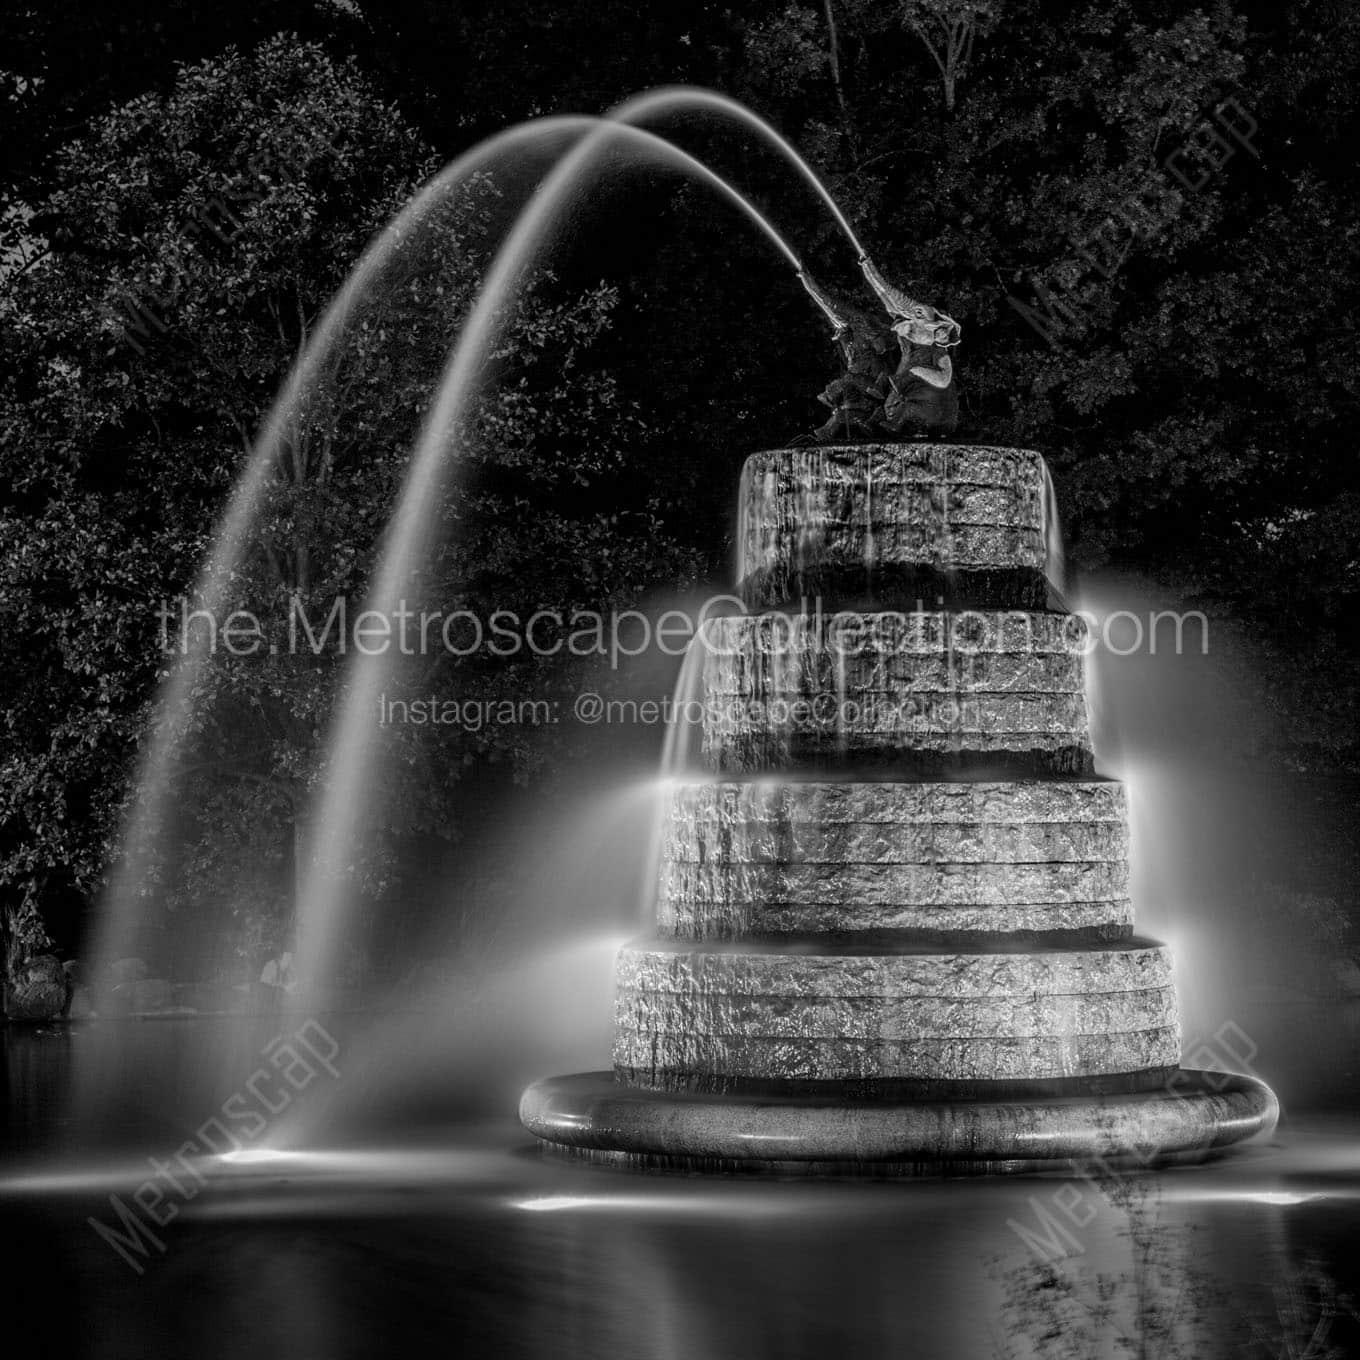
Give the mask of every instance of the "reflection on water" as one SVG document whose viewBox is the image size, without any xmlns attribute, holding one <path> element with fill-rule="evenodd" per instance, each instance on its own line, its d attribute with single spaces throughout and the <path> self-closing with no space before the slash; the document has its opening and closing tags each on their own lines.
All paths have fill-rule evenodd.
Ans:
<svg viewBox="0 0 1360 1360">
<path fill-rule="evenodd" d="M 118 1128 L 69 1131 L 64 1152 L 49 1152 L 73 1045 L 101 1053 L 99 1029 L 6 1032 L 12 1153 L 0 1178 L 0 1208 L 18 1252 L 9 1277 L 18 1300 L 56 1299 L 29 1338 L 4 1353 L 107 1357 L 270 1355 L 325 1358 L 399 1355 L 418 1345 L 482 1356 L 627 1357 L 892 1356 L 896 1357 L 1319 1356 L 1357 1353 L 1350 1226 L 1360 1185 L 1360 1147 L 1352 1118 L 1287 1124 L 1276 1143 L 1221 1162 L 1138 1177 L 1047 1177 L 896 1184 L 772 1181 L 629 1174 L 541 1158 L 518 1127 L 446 1115 L 416 1136 L 405 1119 L 342 1146 L 271 1147 L 268 1130 L 249 1147 L 175 1170 L 187 1193 L 147 1197 L 167 1221 L 139 1241 L 118 1216 L 145 1184 L 224 1097 L 217 1068 L 204 1060 L 202 1024 L 164 1023 L 129 1029 L 173 1078 L 127 1096 Z"/>
<path fill-rule="evenodd" d="M 8 1179 L 0 1194 L 27 1247 L 19 1270 L 69 1289 L 68 1306 L 54 1320 L 60 1353 L 114 1356 L 277 1354 L 287 1356 L 391 1355 L 425 1343 L 474 1355 L 714 1357 L 860 1355 L 929 1356 L 1174 1356 L 1347 1354 L 1307 1346 L 1330 1314 L 1333 1344 L 1356 1340 L 1343 1221 L 1356 1190 L 1353 1135 L 1321 1134 L 1233 1161 L 1119 1181 L 1052 1178 L 899 1184 L 764 1182 L 623 1174 L 527 1156 L 521 1134 L 504 1126 L 463 1129 L 443 1146 L 305 1154 L 234 1165 L 162 1230 L 163 1246 L 129 1264 L 88 1225 L 89 1216 L 112 1220 L 109 1193 L 132 1194 L 136 1182 L 102 1180 L 91 1171 L 61 1192 Z M 1348 1179 L 1311 1176 L 1311 1153 L 1324 1165 L 1348 1164 Z"/>
</svg>

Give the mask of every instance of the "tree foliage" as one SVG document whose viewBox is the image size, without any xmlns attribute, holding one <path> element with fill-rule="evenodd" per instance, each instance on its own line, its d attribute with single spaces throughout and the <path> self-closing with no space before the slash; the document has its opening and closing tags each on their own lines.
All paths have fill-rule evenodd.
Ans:
<svg viewBox="0 0 1360 1360">
<path fill-rule="evenodd" d="M 0 455 L 5 463 L 3 640 L 14 695 L 8 714 L 1 879 L 27 898 L 94 893 L 111 858 L 138 740 L 156 728 L 152 691 L 197 628 L 193 583 L 221 510 L 279 384 L 353 260 L 433 165 L 428 149 L 353 67 L 288 37 L 181 70 L 167 96 L 145 96 L 112 111 L 63 154 L 59 181 L 37 214 L 54 253 L 12 280 L 3 302 L 6 379 L 0 397 Z M 481 176 L 435 206 L 391 251 L 381 278 L 294 415 L 230 597 L 258 620 L 277 652 L 216 646 L 197 676 L 180 774 L 176 836 L 189 852 L 165 864 L 159 889 L 168 905 L 211 902 L 247 919 L 286 909 L 304 814 L 320 772 L 318 755 L 347 659 L 334 634 L 320 652 L 288 642 L 289 622 L 305 615 L 319 631 L 338 600 L 358 614 L 379 540 L 447 351 L 474 295 L 500 213 L 498 185 Z M 541 275 L 511 310 L 489 391 L 462 440 L 468 465 L 442 516 L 453 535 L 434 568 L 442 588 L 425 596 L 448 611 L 467 601 L 520 612 L 632 593 L 681 564 L 644 502 L 620 508 L 598 492 L 646 433 L 589 353 L 608 326 L 617 295 L 605 285 L 574 292 Z M 525 729 L 409 735 L 373 808 L 391 831 L 453 833 L 455 783 L 471 760 L 506 760 L 524 776 L 544 754 Z M 436 693 L 543 685 L 530 655 L 485 675 L 437 651 L 421 680 Z M 381 855 L 363 867 L 370 897 L 391 886 L 390 864 Z"/>
<path fill-rule="evenodd" d="M 959 370 L 974 433 L 1040 448 L 1053 466 L 1076 559 L 1084 566 L 1136 566 L 1252 622 L 1262 643 L 1315 654 L 1313 701 L 1327 704 L 1333 754 L 1353 759 L 1357 647 L 1342 623 L 1354 613 L 1360 569 L 1356 532 L 1357 472 L 1348 434 L 1357 404 L 1357 246 L 1360 235 L 1353 156 L 1360 24 L 1352 8 L 1331 4 L 1169 6 L 1105 0 L 970 6 L 935 0 L 896 6 L 847 1 L 838 6 L 839 90 L 831 79 L 830 31 L 820 6 L 799 4 L 749 24 L 745 91 L 815 154 L 888 266 L 965 323 Z M 953 97 L 939 85 L 950 30 L 960 54 Z M 779 65 L 762 56 L 796 41 L 803 59 Z"/>
<path fill-rule="evenodd" d="M 153 603 L 189 587 L 226 493 L 283 374 L 362 245 L 431 168 L 507 122 L 559 111 L 599 111 L 644 85 L 691 81 L 744 97 L 809 156 L 886 272 L 964 323 L 958 366 L 967 436 L 1041 448 L 1054 468 L 1072 558 L 1083 567 L 1135 568 L 1235 620 L 1270 661 L 1293 738 L 1292 760 L 1354 761 L 1358 476 L 1349 437 L 1357 398 L 1357 102 L 1360 20 L 1345 0 L 1058 0 L 766 0 L 736 9 L 715 4 L 440 3 L 207 10 L 167 0 L 168 23 L 139 14 L 62 27 L 32 9 L 12 20 L 0 94 L 6 140 L 0 398 L 5 663 L 10 677 L 0 874 L 16 902 L 86 901 L 99 884 L 159 670 Z M 694 188 L 664 180 L 632 199 L 601 187 L 589 225 L 529 292 L 495 366 L 500 381 L 466 433 L 472 475 L 441 512 L 455 534 L 429 576 L 444 608 L 623 603 L 653 581 L 717 574 L 741 458 L 808 427 L 833 358 L 823 327 L 782 260 Z M 273 618 L 293 595 L 358 599 L 435 372 L 510 203 L 488 182 L 450 209 L 444 252 L 411 254 L 298 428 L 237 595 Z M 281 901 L 296 813 L 316 776 L 316 734 L 334 702 L 335 673 L 323 659 L 222 661 L 206 673 L 194 874 L 216 881 L 258 871 L 261 896 Z M 693 118 L 662 127 L 752 194 L 822 278 L 855 287 L 854 256 L 788 166 L 732 127 Z M 514 729 L 420 740 L 395 759 L 381 814 L 393 828 L 452 829 L 457 771 L 493 756 L 524 778 L 549 749 Z M 444 691 L 522 694 L 566 682 L 560 667 L 469 660 L 428 677 Z M 258 39 L 286 20 L 309 41 Z"/>
</svg>

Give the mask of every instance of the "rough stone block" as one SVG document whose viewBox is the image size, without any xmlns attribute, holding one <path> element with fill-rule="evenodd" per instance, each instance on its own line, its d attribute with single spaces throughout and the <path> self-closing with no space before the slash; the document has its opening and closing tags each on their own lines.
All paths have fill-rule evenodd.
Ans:
<svg viewBox="0 0 1360 1360">
<path fill-rule="evenodd" d="M 637 1084 L 668 1088 L 676 1076 L 719 1076 L 752 1080 L 822 1081 L 985 1080 L 1033 1080 L 1114 1074 L 1170 1065 L 1179 1061 L 1179 1029 L 1169 1027 L 1124 1033 L 1080 1034 L 1046 1038 L 921 1038 L 895 1043 L 832 1039 L 756 1038 L 691 1034 L 665 1037 L 618 1032 L 614 1053 L 615 1068 Z"/>
<path fill-rule="evenodd" d="M 1045 563 L 1044 470 L 1041 455 L 1027 450 L 932 444 L 895 444 L 774 449 L 752 455 L 743 470 L 739 500 L 739 588 L 753 604 L 775 604 L 816 595 L 840 567 L 861 575 L 870 586 L 874 575 L 907 566 L 949 569 L 1021 569 L 1042 573 Z"/>
<path fill-rule="evenodd" d="M 863 756 L 908 755 L 921 752 L 1090 752 L 1084 691 L 1085 625 L 1073 616 L 1023 611 L 897 614 L 890 611 L 870 614 L 734 616 L 709 620 L 694 645 L 702 649 L 703 716 L 701 745 L 705 762 L 715 770 L 762 771 L 833 757 L 844 766 Z"/>
<path fill-rule="evenodd" d="M 750 995 L 823 996 L 827 995 L 992 997 L 1041 994 L 1088 994 L 1172 987 L 1171 962 L 1166 946 L 1135 939 L 1127 943 L 1018 952 L 860 951 L 851 946 L 833 948 L 741 945 L 696 945 L 658 941 L 647 945 L 625 946 L 616 959 L 616 983 L 621 990 Z"/>
</svg>

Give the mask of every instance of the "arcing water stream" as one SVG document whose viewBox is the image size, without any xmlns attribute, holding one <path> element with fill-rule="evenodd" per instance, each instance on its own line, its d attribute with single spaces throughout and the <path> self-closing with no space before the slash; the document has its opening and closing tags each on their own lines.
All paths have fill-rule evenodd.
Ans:
<svg viewBox="0 0 1360 1360">
<path fill-rule="evenodd" d="M 632 122 L 694 106 L 736 116 L 765 135 L 816 186 L 858 253 L 863 253 L 839 210 L 806 163 L 769 126 L 734 101 L 703 91 L 664 90 L 628 101 L 581 138 L 537 190 L 487 272 L 479 298 L 465 323 L 412 458 L 367 608 L 393 614 L 423 560 L 456 455 L 450 440 L 464 422 L 501 327 L 505 301 L 553 235 L 559 223 L 608 149 L 620 144 L 634 154 L 679 169 L 715 189 L 747 215 L 799 270 L 798 257 L 752 204 L 704 166 L 668 142 L 631 126 Z M 391 673 L 390 657 L 356 657 L 349 685 L 329 741 L 330 763 L 317 821 L 319 832 L 298 902 L 296 950 L 309 979 L 322 987 L 333 968 L 337 943 L 351 913 L 346 904 L 350 894 L 343 868 L 353 850 L 362 804 L 372 785 L 371 770 L 376 744 L 371 712 Z"/>
<path fill-rule="evenodd" d="M 1213 1354 L 1271 1278 L 1300 1294 L 1289 1256 L 1315 1247 L 1344 1262 L 1325 1204 L 1358 1195 L 1353 1136 L 1275 1159 L 1165 1177 L 1166 1202 L 1209 1242 L 1148 1231 L 1143 1203 L 1106 1202 L 1091 1181 L 1017 1183 L 1009 1193 L 945 1184 L 871 1196 L 800 1187 L 583 1178 L 444 1136 L 435 1154 L 401 1146 L 325 1150 L 310 1105 L 301 1124 L 309 1145 L 286 1156 L 257 1145 L 249 1158 L 212 1158 L 231 1193 L 172 1199 L 174 1262 L 116 1254 L 92 1215 L 113 1221 L 106 1190 L 131 1193 L 148 1172 L 140 1159 L 112 1176 L 87 1163 L 0 1181 L 7 1198 L 69 1191 L 53 1212 L 26 1217 L 22 1271 L 71 1270 L 71 1307 L 40 1319 L 50 1329 L 83 1308 L 92 1333 L 144 1353 L 181 1351 L 180 1319 L 212 1350 L 227 1336 L 336 1356 L 369 1337 L 378 1350 L 470 1333 L 497 1354 L 650 1349 L 658 1354 L 750 1354 L 778 1332 L 785 1353 L 820 1353 L 849 1342 L 858 1352 L 1019 1353 L 1034 1334 L 1036 1355 L 1055 1337 L 1089 1355 L 1169 1336 L 1177 1353 Z M 681 151 L 635 128 L 556 118 L 510 130 L 452 163 L 367 250 L 296 364 L 238 483 L 199 584 L 203 607 L 221 609 L 247 552 L 262 498 L 307 393 L 389 266 L 398 241 L 473 174 L 515 157 L 568 148 L 502 248 L 453 357 L 412 461 L 369 606 L 390 610 L 421 563 L 456 452 L 450 446 L 498 330 L 501 306 L 611 146 L 694 174 L 736 202 L 796 267 L 796 255 L 752 207 Z M 487 1037 L 501 1044 L 519 1000 L 551 993 L 554 1012 L 605 994 L 598 973 L 616 941 L 591 939 L 572 912 L 605 894 L 639 843 L 638 788 L 618 786 L 534 843 L 573 930 L 517 970 L 494 973 L 505 994 L 474 1036 L 458 1033 L 455 1004 L 367 1027 L 344 1047 L 344 1082 L 322 1087 L 344 1105 L 388 1108 L 393 1091 L 440 1081 L 438 1059 Z M 320 990 L 349 916 L 343 864 L 375 757 L 367 699 L 383 681 L 383 658 L 360 658 L 333 730 L 315 859 L 300 909 L 299 948 L 309 980 Z M 144 901 L 147 852 L 174 794 L 177 757 L 203 656 L 192 653 L 171 679 L 142 770 L 141 799 L 103 921 L 100 962 L 124 953 Z M 125 1093 L 139 1111 L 190 1128 L 232 1088 L 212 1089 L 203 1058 L 228 1032 L 212 1018 L 195 1024 L 100 1026 L 121 1048 L 146 1052 L 155 1083 Z M 619 122 L 703 107 L 743 121 L 773 141 L 817 189 L 859 254 L 854 234 L 809 168 L 750 112 L 703 91 L 661 91 L 621 107 Z M 1090 1209 L 1070 1259 L 1037 1267 L 1015 1228 L 1038 1204 Z M 1161 657 L 1152 676 L 1131 674 L 1149 730 L 1160 732 L 1181 684 Z M 1203 797 L 1152 809 L 1163 823 L 1179 816 L 1193 833 L 1238 777 L 1230 770 Z M 1112 1321 L 1111 1288 L 1134 1275 L 1137 1317 Z M 1202 877 L 1229 885 L 1238 841 L 1225 839 Z M 577 890 L 563 897 L 560 852 L 578 857 Z M 1345 1030 L 1317 1078 L 1330 1081 L 1346 1059 Z M 1226 887 L 1219 938 L 1241 923 Z M 1270 1041 L 1246 1009 L 1232 1014 L 1244 1031 Z M 1187 883 L 1174 853 L 1163 871 L 1170 887 Z M 1187 833 L 1184 856 L 1204 858 L 1204 838 Z M 684 759 L 680 736 L 667 737 L 668 760 Z M 17 1052 L 44 1036 L 6 1034 Z M 126 1265 L 151 1280 L 129 1290 Z M 329 1225 L 324 1246 L 311 1243 L 317 1221 Z M 1162 825 L 1147 841 L 1175 846 Z M 1244 935 L 1238 955 L 1262 952 Z M 752 1284 L 751 1260 L 769 1263 Z M 602 857 L 597 844 L 629 849 Z M 682 1211 L 694 1227 L 673 1231 Z"/>
<path fill-rule="evenodd" d="M 436 210 L 480 175 L 532 157 L 568 151 L 531 198 L 488 273 L 447 368 L 409 466 L 397 511 L 391 522 L 368 607 L 394 609 L 423 558 L 438 504 L 457 455 L 450 442 L 477 391 L 484 362 L 503 323 L 502 308 L 608 150 L 622 146 L 637 163 L 660 163 L 707 184 L 747 216 L 798 272 L 799 258 L 772 225 L 744 196 L 687 153 L 631 124 L 687 111 L 712 113 L 751 129 L 778 152 L 813 189 L 859 257 L 865 253 L 843 213 L 809 166 L 775 130 L 744 106 L 710 91 L 672 87 L 636 97 L 613 111 L 609 119 L 544 118 L 499 133 L 453 161 L 422 189 L 367 249 L 307 341 L 257 439 L 217 532 L 195 593 L 195 605 L 215 618 L 230 610 L 232 589 L 251 550 L 264 496 L 302 418 L 300 412 L 326 366 L 333 362 L 368 300 L 381 290 L 397 250 L 424 229 Z M 308 821 L 317 829 L 296 905 L 296 953 L 310 994 L 296 998 L 301 1005 L 318 1001 L 333 970 L 334 950 L 352 914 L 344 864 L 351 858 L 360 807 L 369 790 L 374 755 L 371 706 L 391 663 L 383 658 L 357 657 L 326 750 L 320 806 Z M 146 743 L 122 850 L 100 917 L 92 977 L 103 983 L 114 960 L 133 954 L 151 895 L 148 888 L 175 801 L 178 772 L 206 659 L 206 641 L 198 636 L 187 645 L 160 698 L 160 716 Z"/>
<path fill-rule="evenodd" d="M 474 177 L 514 158 L 546 150 L 556 152 L 582 134 L 580 119 L 546 119 L 505 130 L 457 158 L 425 185 L 367 249 L 313 331 L 266 418 L 214 536 L 211 553 L 200 574 L 194 596 L 199 607 L 216 618 L 225 615 L 238 572 L 249 549 L 265 490 L 284 454 L 306 396 L 341 345 L 369 295 L 379 287 L 399 245 L 420 228 L 436 206 L 462 190 Z M 137 794 L 101 915 L 93 955 L 104 964 L 131 953 L 154 844 L 161 832 L 176 785 L 176 764 L 206 655 L 206 635 L 198 633 L 169 678 L 160 699 L 160 717 L 147 737 L 136 782 Z M 107 971 L 100 967 L 93 976 L 101 979 Z"/>
</svg>

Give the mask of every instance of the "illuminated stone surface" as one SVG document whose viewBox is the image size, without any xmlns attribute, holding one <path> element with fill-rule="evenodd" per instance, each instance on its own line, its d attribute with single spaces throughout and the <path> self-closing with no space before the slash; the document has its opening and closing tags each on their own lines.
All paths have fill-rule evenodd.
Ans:
<svg viewBox="0 0 1360 1360">
<path fill-rule="evenodd" d="M 670 864 L 662 876 L 662 897 L 722 906 L 758 901 L 795 905 L 805 903 L 938 906 L 976 903 L 1000 907 L 1017 898 L 1021 902 L 1123 900 L 1127 891 L 1128 867 L 1122 863 L 1063 863 L 1059 875 L 1047 864 L 921 864 L 833 862 L 814 864 L 722 865 Z"/>
<path fill-rule="evenodd" d="M 958 1081 L 1038 1079 L 1105 1075 L 1172 1065 L 1180 1059 L 1179 1030 L 1172 1026 L 1126 1033 L 1070 1034 L 1059 1039 L 1029 1036 L 992 1038 L 917 1038 L 900 1042 L 877 1042 L 846 1039 L 774 1038 L 695 1034 L 621 1034 L 615 1039 L 615 1072 L 638 1084 L 668 1090 L 713 1078 L 793 1081 L 868 1081 L 913 1079 Z"/>
<path fill-rule="evenodd" d="M 691 940 L 726 940 L 735 938 L 867 933 L 877 938 L 885 933 L 926 932 L 934 939 L 947 940 L 953 937 L 979 938 L 987 935 L 1046 936 L 1077 932 L 1099 939 L 1119 939 L 1132 934 L 1133 912 L 1127 897 L 1106 901 L 1074 901 L 1030 903 L 929 905 L 854 901 L 782 903 L 760 899 L 721 904 L 668 899 L 658 905 L 658 926 L 661 934 Z"/>
<path fill-rule="evenodd" d="M 520 1105 L 525 1127 L 562 1150 L 632 1165 L 892 1175 L 948 1170 L 1017 1170 L 1095 1156 L 1140 1162 L 1198 1154 L 1272 1128 L 1279 1108 L 1267 1087 L 1246 1078 L 1180 1072 L 1177 1002 L 1166 948 L 1132 936 L 1126 799 L 1121 785 L 1094 777 L 1085 700 L 1086 626 L 1057 608 L 1043 581 L 1048 485 L 1041 459 L 1027 451 L 917 444 L 783 450 L 753 456 L 742 478 L 740 594 L 761 609 L 826 593 L 856 607 L 710 619 L 702 634 L 703 763 L 738 777 L 674 785 L 659 829 L 658 938 L 620 950 L 616 965 L 614 1072 L 537 1083 Z M 903 604 L 919 585 L 938 585 L 942 608 Z M 825 768 L 852 778 L 793 779 Z"/>
<path fill-rule="evenodd" d="M 677 785 L 670 796 L 658 900 L 658 924 L 663 933 L 697 939 L 826 932 L 925 930 L 937 933 L 1098 931 L 1107 939 L 1132 932 L 1132 908 L 1126 894 L 1127 858 L 1126 800 L 1121 785 L 1108 781 L 860 783 L 723 782 Z"/>
<path fill-rule="evenodd" d="M 1038 1079 L 1108 1074 L 1175 1065 L 1179 1057 L 1178 1015 L 1166 948 L 1140 941 L 1122 945 L 1022 953 L 858 953 L 849 945 L 830 952 L 794 952 L 774 947 L 625 947 L 616 964 L 616 1070 L 646 1085 L 671 1085 L 693 1076 L 797 1081 Z"/>
<path fill-rule="evenodd" d="M 1073 616 L 1019 611 L 971 611 L 960 615 L 881 613 L 844 615 L 820 622 L 815 615 L 734 616 L 709 620 L 702 634 L 704 711 L 702 745 L 705 763 L 714 770 L 762 772 L 828 756 L 852 765 L 856 757 L 935 752 L 1008 753 L 1078 751 L 1089 758 L 1089 734 L 1084 694 L 1085 630 Z"/>
<path fill-rule="evenodd" d="M 1073 996 L 1172 988 L 1171 962 L 1165 946 L 1137 939 L 1124 944 L 1014 952 L 1004 950 L 951 953 L 937 950 L 860 952 L 854 946 L 688 945 L 679 943 L 624 946 L 616 958 L 616 984 L 623 991 L 822 998 L 828 996 L 988 998 L 1066 995 Z"/>
<path fill-rule="evenodd" d="M 618 990 L 615 1010 L 620 1031 L 635 1036 L 663 1035 L 732 1037 L 748 1034 L 763 1038 L 841 1038 L 858 1041 L 905 1042 L 932 1035 L 959 1039 L 1081 1036 L 1173 1027 L 1176 1019 L 1175 995 L 1172 988 L 1146 988 L 1134 992 L 958 998 L 951 996 L 800 996 L 792 1003 L 786 997 Z"/>
<path fill-rule="evenodd" d="M 1128 1094 L 868 1100 L 831 1097 L 656 1092 L 619 1083 L 610 1072 L 589 1073 L 537 1082 L 523 1094 L 519 1114 L 524 1126 L 551 1147 L 569 1154 L 628 1166 L 811 1175 L 911 1176 L 937 1174 L 1017 1172 L 1061 1165 L 1142 1167 L 1206 1156 L 1227 1145 L 1272 1131 L 1278 1118 L 1278 1101 L 1264 1084 L 1246 1076 L 1180 1070 L 1152 1090 Z"/>
<path fill-rule="evenodd" d="M 1034 452 L 990 447 L 921 444 L 810 447 L 764 451 L 746 460 L 739 501 L 739 591 L 756 607 L 815 597 L 846 573 L 869 580 L 897 568 L 1044 570 L 1043 460 Z"/>
<path fill-rule="evenodd" d="M 671 859 L 690 862 L 783 863 L 832 861 L 913 863 L 931 859 L 965 862 L 1123 859 L 1127 852 L 1127 803 L 1122 785 L 1112 781 L 919 782 L 915 783 L 791 782 L 767 781 L 711 781 L 673 786 L 667 815 L 666 852 Z"/>
</svg>

